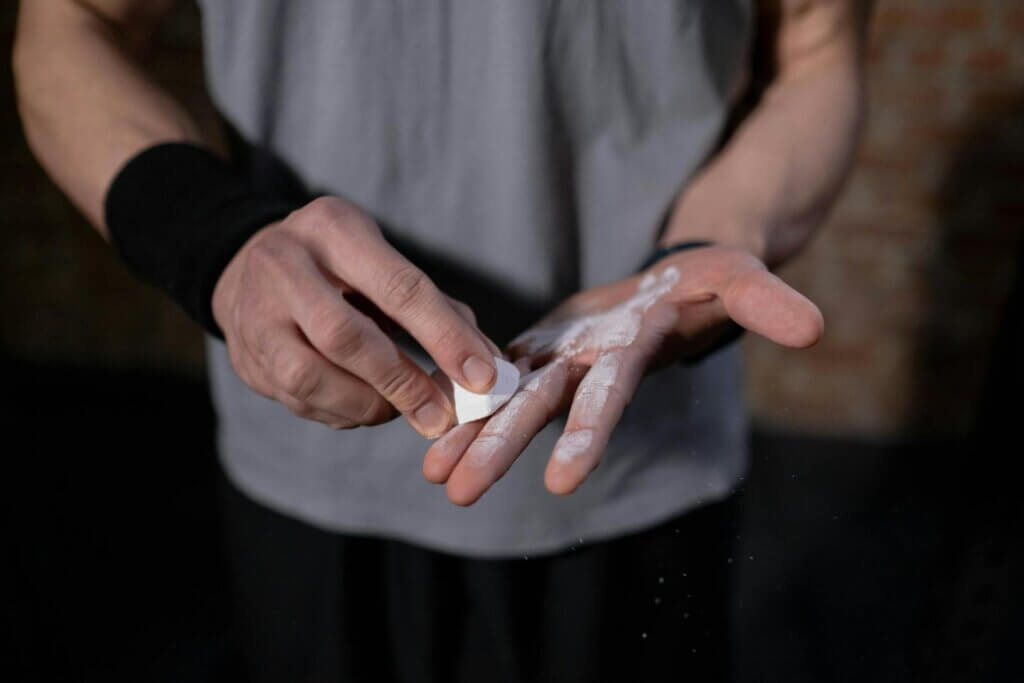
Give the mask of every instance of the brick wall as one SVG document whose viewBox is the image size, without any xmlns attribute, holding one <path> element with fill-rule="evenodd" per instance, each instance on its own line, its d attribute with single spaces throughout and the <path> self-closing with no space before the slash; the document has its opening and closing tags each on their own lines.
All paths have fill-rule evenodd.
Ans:
<svg viewBox="0 0 1024 683">
<path fill-rule="evenodd" d="M 831 220 L 805 254 L 780 273 L 822 306 L 828 331 L 820 346 L 805 352 L 786 351 L 759 340 L 746 340 L 751 409 L 762 422 L 816 431 L 884 435 L 910 432 L 960 433 L 970 426 L 975 398 L 990 359 L 989 352 L 1024 232 L 1024 2 L 1016 0 L 963 1 L 881 0 L 875 16 L 869 53 L 869 120 L 854 174 Z"/>
<path fill-rule="evenodd" d="M 786 428 L 883 436 L 915 430 L 958 432 L 970 425 L 974 402 L 1021 241 L 1024 195 L 1024 0 L 934 1 L 881 0 L 870 47 L 870 116 L 864 145 L 849 187 L 829 224 L 802 257 L 782 270 L 782 275 L 820 304 L 829 327 L 823 344 L 805 353 L 783 350 L 756 339 L 745 340 L 751 410 L 760 421 Z M 39 170 L 26 149 L 14 111 L 9 68 L 0 77 L 0 210 L 6 228 L 0 232 L 0 298 L 5 304 L 0 350 L 15 357 L 117 365 L 156 366 L 192 372 L 202 369 L 201 343 L 195 327 L 157 294 L 135 283 Z M 187 92 L 192 79 L 182 65 L 198 66 L 194 14 L 186 11 L 170 33 L 171 54 L 156 65 L 167 81 Z M 0 40 L 9 48 L 15 3 L 0 6 Z"/>
</svg>

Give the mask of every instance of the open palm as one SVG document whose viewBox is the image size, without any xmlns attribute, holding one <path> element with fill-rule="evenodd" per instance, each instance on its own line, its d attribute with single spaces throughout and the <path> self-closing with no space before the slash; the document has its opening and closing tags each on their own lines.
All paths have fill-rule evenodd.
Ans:
<svg viewBox="0 0 1024 683">
<path fill-rule="evenodd" d="M 731 321 L 786 347 L 803 348 L 813 344 L 823 335 L 823 318 L 815 305 L 766 269 L 762 262 L 743 250 L 721 247 L 708 247 L 670 255 L 639 275 L 575 294 L 511 343 L 507 352 L 525 374 L 519 392 L 491 418 L 458 426 L 432 445 L 425 456 L 423 470 L 429 481 L 447 484 L 448 499 L 463 506 L 474 502 L 503 475 L 541 429 L 568 409 L 568 420 L 547 464 L 544 483 L 552 493 L 567 494 L 575 490 L 598 464 L 614 429 L 644 374 L 670 363 L 692 358 L 715 344 Z"/>
</svg>

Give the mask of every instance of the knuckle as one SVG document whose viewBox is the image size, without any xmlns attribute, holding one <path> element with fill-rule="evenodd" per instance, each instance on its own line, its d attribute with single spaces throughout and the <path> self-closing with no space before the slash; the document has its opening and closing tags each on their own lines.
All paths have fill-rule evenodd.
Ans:
<svg viewBox="0 0 1024 683">
<path fill-rule="evenodd" d="M 467 346 L 467 336 L 465 332 L 454 320 L 452 323 L 443 325 L 437 330 L 433 339 L 433 346 L 430 350 L 436 358 L 446 357 L 456 365 L 460 365 L 471 349 Z"/>
<path fill-rule="evenodd" d="M 377 231 L 376 224 L 354 205 L 337 197 L 329 196 L 323 196 L 313 200 L 301 209 L 301 215 L 300 225 L 314 233 L 320 233 L 329 232 L 334 238 L 351 230 Z"/>
<path fill-rule="evenodd" d="M 357 355 L 364 347 L 366 343 L 366 333 L 358 318 L 332 307 L 322 306 L 317 309 L 311 317 L 310 328 L 310 337 L 318 347 L 335 355 L 345 357 Z"/>
<path fill-rule="evenodd" d="M 429 283 L 424 273 L 412 266 L 403 266 L 391 274 L 385 282 L 382 294 L 386 305 L 397 311 L 407 311 L 424 297 L 429 288 Z"/>
<path fill-rule="evenodd" d="M 279 331 L 270 325 L 266 325 L 255 324 L 247 327 L 244 337 L 247 345 L 263 365 L 269 365 L 268 360 L 272 362 L 271 354 L 277 343 Z"/>
<path fill-rule="evenodd" d="M 289 395 L 285 395 L 280 400 L 289 410 L 294 416 L 306 419 L 312 419 L 315 414 L 314 408 L 307 403 L 299 400 Z"/>
<path fill-rule="evenodd" d="M 418 375 L 410 369 L 399 366 L 383 377 L 380 386 L 380 393 L 393 403 L 400 406 L 413 406 L 425 400 L 428 395 L 427 388 Z"/>
<path fill-rule="evenodd" d="M 264 239 L 256 242 L 249 248 L 247 255 L 247 265 L 260 269 L 274 268 L 277 266 L 279 255 L 279 250 L 274 247 L 271 239 Z"/>
<path fill-rule="evenodd" d="M 269 236 L 252 244 L 247 253 L 246 260 L 246 267 L 252 270 L 277 276 L 283 275 L 287 270 L 288 258 L 287 254 L 289 246 L 286 240 L 275 237 Z"/>
<path fill-rule="evenodd" d="M 340 217 L 339 205 L 340 203 L 335 197 L 324 196 L 312 200 L 303 207 L 298 215 L 301 219 L 302 223 L 311 227 L 319 227 L 332 224 Z"/>
<path fill-rule="evenodd" d="M 276 374 L 282 390 L 290 396 L 305 404 L 316 390 L 321 376 L 314 363 L 304 358 L 288 355 L 282 357 L 277 363 L 277 370 Z"/>
</svg>

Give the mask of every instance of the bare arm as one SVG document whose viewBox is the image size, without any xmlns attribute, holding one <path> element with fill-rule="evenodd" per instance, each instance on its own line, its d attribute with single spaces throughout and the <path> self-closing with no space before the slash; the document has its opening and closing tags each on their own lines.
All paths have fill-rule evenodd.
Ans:
<svg viewBox="0 0 1024 683">
<path fill-rule="evenodd" d="M 127 160 L 150 145 L 171 141 L 206 142 L 195 119 L 177 101 L 149 78 L 139 63 L 162 19 L 175 0 L 22 0 L 13 56 L 18 103 L 29 144 L 42 165 L 98 230 L 107 237 L 103 216 L 103 198 L 114 176 Z"/>
<path fill-rule="evenodd" d="M 531 383 L 489 420 L 459 426 L 432 446 L 424 458 L 424 475 L 433 482 L 445 482 L 451 501 L 470 505 L 504 474 L 538 431 L 568 408 L 566 427 L 548 462 L 544 480 L 551 493 L 565 494 L 574 491 L 598 464 L 614 428 L 645 372 L 703 352 L 720 337 L 723 323 L 732 321 L 779 344 L 795 348 L 811 346 L 822 336 L 824 323 L 817 307 L 766 269 L 795 254 L 826 215 L 848 171 L 863 115 L 862 48 L 868 4 L 857 0 L 769 0 L 765 8 L 772 34 L 775 74 L 765 95 L 722 150 L 680 195 L 661 243 L 712 239 L 718 246 L 671 254 L 640 275 L 576 294 L 516 341 L 509 351 L 525 369 L 540 368 Z"/>
<path fill-rule="evenodd" d="M 697 176 L 680 197 L 661 243 L 667 243 L 707 237 L 721 244 L 744 248 L 771 266 L 780 263 L 798 251 L 825 216 L 837 196 L 851 164 L 864 113 L 863 50 L 870 2 L 863 0 L 770 0 L 762 3 L 762 14 L 777 31 L 769 42 L 774 68 L 773 77 L 759 104 L 744 121 L 721 153 Z"/>
<path fill-rule="evenodd" d="M 375 424 L 403 413 L 423 436 L 441 434 L 452 421 L 452 407 L 435 382 L 397 347 L 375 322 L 351 305 L 344 294 L 357 291 L 419 341 L 446 374 L 467 388 L 485 392 L 494 382 L 494 347 L 480 332 L 465 306 L 448 298 L 419 270 L 385 241 L 374 221 L 357 207 L 339 198 L 320 198 L 270 226 L 260 226 L 218 277 L 211 299 L 213 313 L 223 331 L 235 371 L 254 390 L 286 405 L 293 413 L 338 428 Z M 13 59 L 19 105 L 30 146 L 48 172 L 105 237 L 110 238 L 104 219 L 104 200 L 113 179 L 128 160 L 160 142 L 187 142 L 217 150 L 216 135 L 209 135 L 188 112 L 146 74 L 137 57 L 143 53 L 173 0 L 22 0 Z"/>
</svg>

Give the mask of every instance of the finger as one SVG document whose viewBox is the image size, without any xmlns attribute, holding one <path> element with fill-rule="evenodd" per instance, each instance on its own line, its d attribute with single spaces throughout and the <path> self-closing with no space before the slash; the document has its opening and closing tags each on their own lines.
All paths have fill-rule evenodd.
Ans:
<svg viewBox="0 0 1024 683">
<path fill-rule="evenodd" d="M 457 312 L 472 326 L 477 327 L 477 318 L 475 313 L 471 307 L 460 301 L 449 296 L 445 296 Z M 505 359 L 505 355 L 493 341 L 484 335 L 483 339 L 488 346 L 493 356 Z"/>
<path fill-rule="evenodd" d="M 292 414 L 303 419 L 320 423 L 332 429 L 338 430 L 351 429 L 362 425 L 352 420 L 311 408 L 304 404 L 299 403 L 285 396 L 278 401 L 289 409 Z"/>
<path fill-rule="evenodd" d="M 484 427 L 485 421 L 480 420 L 456 426 L 431 445 L 424 457 L 423 468 L 423 474 L 428 481 L 438 484 L 446 483 L 459 460 L 470 445 Z"/>
<path fill-rule="evenodd" d="M 564 433 L 554 447 L 545 472 L 545 485 L 552 493 L 564 495 L 573 492 L 599 463 L 612 433 L 643 376 L 649 362 L 678 319 L 675 307 L 670 304 L 657 304 L 645 313 L 641 331 L 635 343 L 623 348 L 609 350 L 600 354 L 580 383 L 575 393 Z"/>
<path fill-rule="evenodd" d="M 490 418 L 458 459 L 447 480 L 447 493 L 449 500 L 458 505 L 470 505 L 480 498 L 508 469 L 533 438 L 560 410 L 568 379 L 567 363 L 557 361 L 537 371 L 505 406 Z"/>
<path fill-rule="evenodd" d="M 824 335 L 824 318 L 815 304 L 773 274 L 764 269 L 748 269 L 736 275 L 721 296 L 723 305 L 731 318 L 744 327 L 782 345 L 797 348 L 805 348 L 813 345 Z"/>
<path fill-rule="evenodd" d="M 472 308 L 463 302 L 445 294 L 445 297 L 459 315 L 465 320 L 476 327 L 477 321 L 476 315 Z"/>
<path fill-rule="evenodd" d="M 490 347 L 481 332 L 458 313 L 445 296 L 426 275 L 385 241 L 378 231 L 351 230 L 338 232 L 344 239 L 330 240 L 325 246 L 329 266 L 350 285 L 359 291 L 418 341 L 446 375 L 467 389 L 479 393 L 490 390 L 497 376 Z M 353 253 L 361 256 L 353 259 Z"/>
<path fill-rule="evenodd" d="M 258 371 L 258 365 L 252 353 L 244 342 L 244 335 L 236 334 L 225 339 L 225 343 L 233 370 L 238 377 L 251 389 L 264 397 L 273 399 L 273 390 L 264 380 L 262 372 Z"/>
<path fill-rule="evenodd" d="M 456 426 L 432 444 L 425 455 L 423 465 L 423 471 L 425 478 L 433 483 L 446 483 L 453 469 L 466 450 L 485 425 L 486 421 L 481 419 Z M 525 358 L 515 363 L 521 374 L 525 378 L 529 371 L 529 365 Z M 434 374 L 435 378 L 440 375 L 441 381 L 447 381 L 439 369 Z"/>
<path fill-rule="evenodd" d="M 785 346 L 804 348 L 817 342 L 823 334 L 824 322 L 820 311 L 812 302 L 769 271 L 760 260 L 743 250 L 712 246 L 697 253 L 681 254 L 676 261 L 683 274 L 679 285 L 671 298 L 676 301 L 695 303 L 717 298 L 729 317 L 743 327 Z M 671 264 L 655 272 L 664 273 Z"/>
<path fill-rule="evenodd" d="M 275 344 L 272 350 L 263 357 L 261 365 L 262 377 L 261 384 L 271 387 L 272 396 L 287 406 L 298 416 L 322 422 L 338 428 L 381 423 L 395 417 L 394 409 L 369 385 L 327 361 L 311 347 L 296 327 L 292 326 L 279 329 L 274 336 Z"/>
<path fill-rule="evenodd" d="M 404 415 L 418 432 L 428 438 L 441 434 L 450 426 L 454 411 L 436 383 L 397 347 L 393 341 L 370 319 L 347 302 L 342 293 L 322 277 L 311 256 L 295 251 L 281 291 L 297 324 L 312 346 L 333 364 L 368 384 L 396 409 Z"/>
</svg>

